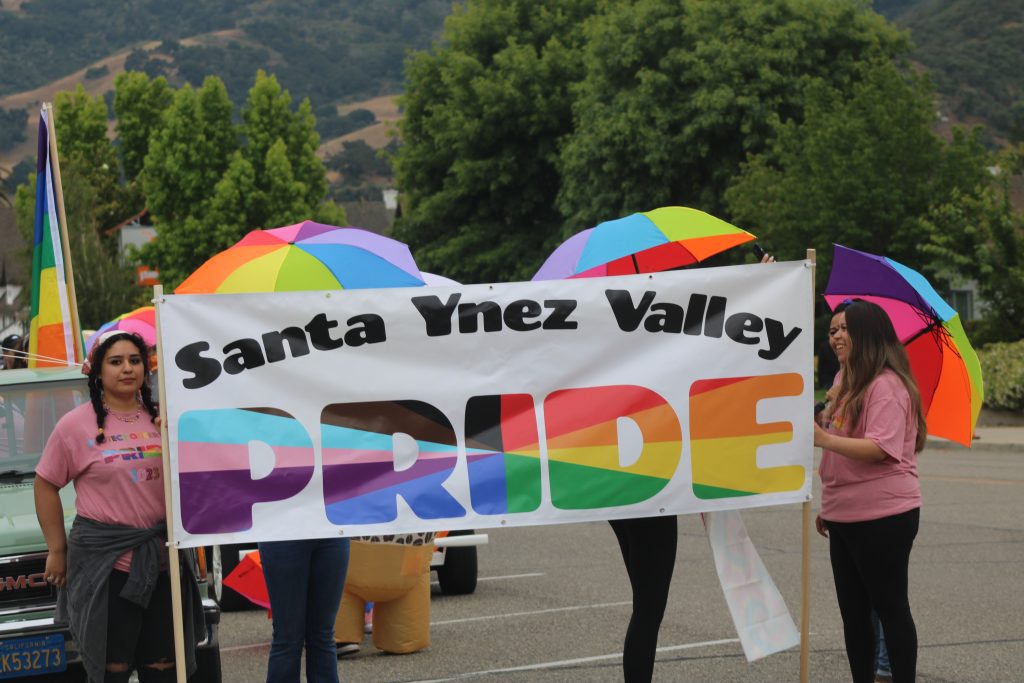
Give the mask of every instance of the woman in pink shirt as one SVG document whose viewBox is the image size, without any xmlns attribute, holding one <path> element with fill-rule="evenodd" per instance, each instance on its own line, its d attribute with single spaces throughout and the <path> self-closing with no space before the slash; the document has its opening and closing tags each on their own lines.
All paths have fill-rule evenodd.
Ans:
<svg viewBox="0 0 1024 683">
<path fill-rule="evenodd" d="M 91 402 L 76 407 L 61 418 L 49 438 L 36 469 L 35 490 L 36 512 L 49 549 L 43 578 L 59 588 L 56 619 L 67 622 L 76 641 L 90 681 L 127 682 L 134 668 L 142 683 L 176 680 L 167 557 L 161 438 L 156 419 L 157 411 L 146 382 L 149 370 L 145 343 L 139 336 L 116 331 L 101 338 L 92 350 L 88 371 Z M 75 486 L 77 515 L 69 535 L 65 534 L 64 510 L 58 491 L 69 483 Z M 194 671 L 194 650 L 188 647 L 185 656 Z"/>
<path fill-rule="evenodd" d="M 913 681 L 916 675 L 917 637 L 908 597 L 908 558 L 918 530 L 921 499 L 916 460 L 925 443 L 926 427 L 917 386 L 910 372 L 908 356 L 884 310 L 869 301 L 855 300 L 837 306 L 829 328 L 829 341 L 840 362 L 840 370 L 829 393 L 829 404 L 816 420 L 814 444 L 824 449 L 819 470 L 822 483 L 822 505 L 815 524 L 819 533 L 830 540 L 830 556 L 853 683 L 873 682 L 876 638 L 871 611 L 876 610 L 884 629 L 894 682 Z"/>
</svg>

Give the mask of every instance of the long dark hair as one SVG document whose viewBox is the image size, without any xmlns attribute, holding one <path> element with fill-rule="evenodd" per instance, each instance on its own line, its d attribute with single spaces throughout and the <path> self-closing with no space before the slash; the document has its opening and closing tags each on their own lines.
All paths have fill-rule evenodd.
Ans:
<svg viewBox="0 0 1024 683">
<path fill-rule="evenodd" d="M 155 419 L 158 415 L 158 409 L 151 396 L 151 391 L 148 385 L 149 367 L 149 356 L 147 347 L 143 339 L 137 334 L 124 332 L 120 332 L 103 338 L 90 352 L 90 365 L 88 375 L 88 384 L 92 406 L 96 415 L 98 431 L 96 439 L 97 444 L 105 442 L 104 427 L 107 414 L 103 401 L 103 390 L 100 375 L 104 359 L 110 348 L 119 341 L 129 341 L 136 346 L 141 356 L 144 373 L 143 381 L 140 391 L 141 400 L 151 418 Z"/>
<path fill-rule="evenodd" d="M 837 404 L 852 427 L 857 424 L 862 412 L 864 399 L 871 382 L 887 368 L 893 371 L 904 384 L 910 396 L 912 409 L 916 415 L 917 429 L 915 453 L 924 449 L 927 433 L 927 426 L 922 410 L 919 390 L 910 369 L 909 359 L 904 346 L 899 340 L 889 317 L 881 307 L 871 302 L 860 299 L 855 299 L 848 303 L 843 303 L 836 307 L 833 314 L 845 313 L 845 321 L 852 348 L 845 361 L 837 398 Z"/>
</svg>

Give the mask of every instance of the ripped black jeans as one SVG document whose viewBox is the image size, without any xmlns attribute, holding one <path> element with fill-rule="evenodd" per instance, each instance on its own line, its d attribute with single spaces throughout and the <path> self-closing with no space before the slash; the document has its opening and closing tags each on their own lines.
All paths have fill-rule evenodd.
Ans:
<svg viewBox="0 0 1024 683">
<path fill-rule="evenodd" d="M 127 572 L 112 570 L 109 586 L 107 629 L 107 664 L 128 664 L 127 670 L 120 672 L 106 671 L 104 683 L 127 683 L 133 670 L 137 670 L 140 683 L 171 683 L 177 680 L 174 666 L 162 670 L 146 666 L 158 662 L 175 662 L 170 583 L 168 571 L 161 571 L 147 608 L 143 608 L 119 596 L 128 578 Z"/>
</svg>

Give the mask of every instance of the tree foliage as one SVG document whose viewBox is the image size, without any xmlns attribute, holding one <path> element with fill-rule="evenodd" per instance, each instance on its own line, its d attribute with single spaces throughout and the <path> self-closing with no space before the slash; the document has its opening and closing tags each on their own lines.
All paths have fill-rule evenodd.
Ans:
<svg viewBox="0 0 1024 683">
<path fill-rule="evenodd" d="M 983 344 L 1024 339 L 1024 213 L 1014 211 L 1010 201 L 1010 185 L 1016 172 L 1018 183 L 1022 169 L 1015 167 L 1013 149 L 1000 155 L 996 166 L 999 170 L 977 194 L 962 194 L 957 190 L 947 201 L 934 205 L 924 221 L 926 238 L 923 251 L 932 256 L 935 269 L 947 279 L 956 282 L 966 279 L 976 280 L 984 309 L 981 319 L 971 326 L 970 335 L 975 344 Z"/>
<path fill-rule="evenodd" d="M 4 151 L 8 150 L 26 139 L 25 132 L 25 127 L 28 117 L 28 111 L 21 109 L 9 109 L 0 108 L 0 151 Z"/>
<path fill-rule="evenodd" d="M 944 104 L 962 119 L 981 117 L 999 135 L 1012 137 L 1015 123 L 1014 105 L 1021 97 L 1021 71 L 1024 65 L 1024 3 L 1013 0 L 915 0 L 911 2 L 876 2 L 882 12 L 893 19 L 897 25 L 909 29 L 916 46 L 912 56 L 914 60 L 927 66 L 944 98 Z"/>
<path fill-rule="evenodd" d="M 343 141 L 343 151 L 329 157 L 326 163 L 327 167 L 342 174 L 345 179 L 347 185 L 357 185 L 374 176 L 387 176 L 391 174 L 391 168 L 386 158 L 378 151 L 374 149 L 363 140 Z"/>
<path fill-rule="evenodd" d="M 793 0 L 741 0 L 724 3 L 665 0 L 542 3 L 490 0 L 457 11 L 446 24 L 444 44 L 430 53 L 417 53 L 408 61 L 401 148 L 395 164 L 405 203 L 396 234 L 412 245 L 425 265 L 465 280 L 524 277 L 531 274 L 545 254 L 569 232 L 635 211 L 668 204 L 684 204 L 724 215 L 724 190 L 746 156 L 766 149 L 779 122 L 803 118 L 804 88 L 816 78 L 845 91 L 858 79 L 858 65 L 872 58 L 891 57 L 908 49 L 906 38 L 857 1 Z"/>
<path fill-rule="evenodd" d="M 526 277 L 553 244 L 563 220 L 553 204 L 560 184 L 557 166 L 559 140 L 572 130 L 572 85 L 582 77 L 582 22 L 596 10 L 597 0 L 564 0 L 553 4 L 524 0 L 487 0 L 457 7 L 445 24 L 444 43 L 431 51 L 414 53 L 407 61 L 406 88 L 400 103 L 406 113 L 400 125 L 403 142 L 396 157 L 396 174 L 403 193 L 403 216 L 396 228 L 396 236 L 410 244 L 423 268 L 441 272 L 463 281 Z"/>
<path fill-rule="evenodd" d="M 73 269 L 79 316 L 83 328 L 92 329 L 140 305 L 145 293 L 135 285 L 133 270 L 122 265 L 112 249 L 109 240 L 105 240 L 99 229 L 100 195 L 90 183 L 88 173 L 80 172 L 81 162 L 70 158 L 67 163 L 62 163 L 63 190 L 69 245 L 74 261 Z M 28 246 L 21 256 L 27 272 L 31 272 L 31 247 L 33 241 L 36 183 L 36 174 L 29 175 L 28 183 L 18 186 L 15 196 L 15 211 L 17 226 Z"/>
<path fill-rule="evenodd" d="M 125 72 L 118 75 L 115 80 L 114 110 L 117 118 L 117 134 L 124 177 L 130 182 L 134 182 L 141 172 L 149 149 L 150 136 L 160 128 L 161 116 L 173 103 L 174 93 L 164 77 L 159 77 L 151 80 L 145 74 L 138 72 Z"/>
<path fill-rule="evenodd" d="M 427 48 L 437 36 L 444 18 L 451 10 L 451 0 L 347 0 L 338 3 L 315 0 L 184 0 L 170 3 L 160 0 L 70 2 L 66 0 L 37 0 L 21 3 L 19 11 L 0 11 L 0 45 L 19 48 L 0 50 L 0 95 L 31 90 L 84 68 L 89 79 L 107 67 L 96 62 L 130 49 L 125 70 L 138 71 L 153 79 L 163 75 L 175 89 L 187 83 L 198 89 L 208 73 L 220 76 L 238 106 L 242 104 L 256 68 L 273 69 L 284 86 L 299 99 L 307 97 L 318 103 L 336 105 L 400 91 L 405 50 Z M 343 124 L 339 118 L 331 115 L 322 134 Z M 147 41 L 160 42 L 157 47 L 139 46 Z M 200 41 L 183 40 L 201 35 Z"/>
<path fill-rule="evenodd" d="M 330 202 L 325 206 L 326 184 L 324 164 L 314 155 L 320 142 L 308 99 L 293 110 L 289 93 L 281 89 L 275 77 L 259 72 L 242 109 L 242 125 L 233 124 L 234 108 L 222 81 L 210 76 L 197 91 L 186 85 L 177 91 L 157 130 L 151 134 L 142 174 L 147 203 L 158 229 L 158 239 L 142 249 L 141 258 L 159 269 L 165 286 L 174 287 L 216 252 L 232 245 L 251 229 L 276 227 L 313 217 L 344 221 L 344 213 Z"/>
<path fill-rule="evenodd" d="M 276 78 L 260 70 L 242 112 L 246 144 L 244 151 L 258 178 L 264 181 L 258 185 L 265 195 L 280 191 L 280 174 L 289 173 L 297 184 L 294 189 L 300 193 L 296 200 L 299 206 L 316 206 L 326 194 L 326 180 L 324 165 L 315 154 L 320 141 L 308 98 L 302 101 L 296 111 L 292 113 L 290 93 L 281 89 Z M 278 161 L 288 160 L 287 169 L 280 163 L 274 168 L 270 167 L 271 150 L 279 144 L 282 148 L 277 154 Z M 268 199 L 268 211 L 281 211 L 280 203 Z M 267 218 L 256 218 L 261 224 L 275 225 L 269 214 Z"/>
<path fill-rule="evenodd" d="M 275 227 L 308 218 L 344 225 L 344 210 L 324 199 L 326 192 L 325 168 L 315 154 L 319 139 L 308 99 L 293 110 L 290 95 L 279 86 L 275 78 L 259 72 L 237 125 L 235 109 L 221 80 L 210 76 L 198 90 L 186 85 L 175 93 L 163 78 L 137 73 L 122 74 L 116 81 L 114 101 L 118 111 L 117 146 L 107 136 L 107 108 L 104 98 L 90 96 L 81 88 L 55 96 L 55 116 L 80 314 L 85 326 L 97 326 L 132 308 L 146 293 L 134 285 L 131 269 L 123 266 L 114 241 L 104 231 L 148 206 L 158 229 L 158 238 L 135 255 L 160 270 L 164 284 L 172 288 L 216 252 L 233 244 L 249 230 L 260 227 Z M 18 224 L 29 245 L 33 241 L 35 174 L 17 189 L 15 205 Z"/>
<path fill-rule="evenodd" d="M 903 75 L 890 63 L 873 63 L 848 95 L 819 82 L 809 88 L 806 119 L 780 126 L 772 150 L 751 158 L 725 195 L 731 212 L 780 254 L 796 258 L 808 247 L 817 247 L 820 281 L 828 281 L 833 242 L 884 255 L 923 271 L 940 290 L 974 278 L 989 305 L 984 329 L 971 334 L 976 343 L 1023 336 L 1024 271 L 1019 256 L 1024 246 L 1019 217 L 1013 215 L 1005 185 L 994 179 L 988 169 L 994 162 L 978 140 L 977 130 L 970 135 L 958 130 L 949 144 L 931 132 L 934 93 L 928 81 Z"/>
<path fill-rule="evenodd" d="M 222 82 L 215 77 L 209 77 L 197 91 L 187 84 L 176 93 L 171 107 L 163 118 L 161 129 L 152 137 L 144 165 L 144 187 L 148 208 L 170 233 L 187 217 L 198 211 L 215 184 L 224 174 L 234 151 L 238 149 L 238 136 L 232 121 L 233 108 Z"/>
<path fill-rule="evenodd" d="M 933 117 L 932 90 L 925 80 L 904 78 L 890 63 L 876 63 L 866 70 L 865 77 L 846 94 L 819 81 L 807 89 L 806 120 L 780 126 L 772 150 L 752 157 L 725 196 L 732 214 L 781 254 L 796 258 L 809 246 L 819 249 L 820 272 L 827 277 L 832 242 L 880 253 L 906 263 L 921 263 L 922 223 L 932 208 L 949 201 L 955 190 L 966 196 L 976 196 L 985 180 L 985 152 L 975 141 L 960 134 L 952 145 L 946 145 L 929 129 Z"/>
<path fill-rule="evenodd" d="M 108 109 L 103 98 L 90 96 L 79 83 L 73 92 L 58 92 L 54 99 L 54 116 L 59 157 L 65 186 L 69 188 L 80 182 L 88 183 L 96 199 L 92 202 L 97 230 L 103 230 L 113 226 L 135 211 L 130 197 L 118 182 L 119 169 L 116 153 L 107 136 Z"/>
<path fill-rule="evenodd" d="M 807 86 L 819 80 L 845 93 L 859 79 L 860 67 L 866 60 L 894 57 L 909 48 L 905 37 L 859 2 L 810 0 L 744 0 L 725 2 L 643 0 L 635 3 L 618 3 L 607 13 L 595 17 L 587 26 L 586 72 L 573 107 L 576 125 L 562 152 L 562 183 L 558 204 L 573 228 L 665 204 L 683 204 L 726 217 L 723 192 L 745 158 L 767 149 L 779 122 L 803 120 Z"/>
</svg>

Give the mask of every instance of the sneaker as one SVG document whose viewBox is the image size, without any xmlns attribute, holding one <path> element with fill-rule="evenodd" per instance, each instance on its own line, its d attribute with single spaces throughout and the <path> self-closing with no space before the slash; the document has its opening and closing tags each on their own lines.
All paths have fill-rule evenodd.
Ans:
<svg viewBox="0 0 1024 683">
<path fill-rule="evenodd" d="M 878 673 L 875 678 L 875 683 L 893 683 L 893 679 L 891 674 Z"/>
<path fill-rule="evenodd" d="M 347 643 L 336 643 L 337 657 L 340 658 L 358 653 L 360 650 L 360 645 L 353 642 Z"/>
</svg>

